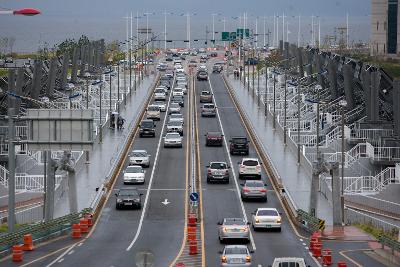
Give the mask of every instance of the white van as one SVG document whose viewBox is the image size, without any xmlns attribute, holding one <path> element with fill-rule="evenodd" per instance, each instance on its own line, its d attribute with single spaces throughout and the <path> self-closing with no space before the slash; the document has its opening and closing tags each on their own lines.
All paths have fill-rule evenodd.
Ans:
<svg viewBox="0 0 400 267">
<path fill-rule="evenodd" d="M 282 258 L 275 258 L 273 263 L 272 266 L 270 265 L 268 266 L 274 267 L 307 267 L 307 266 L 303 258 L 288 257 L 284 257 Z"/>
</svg>

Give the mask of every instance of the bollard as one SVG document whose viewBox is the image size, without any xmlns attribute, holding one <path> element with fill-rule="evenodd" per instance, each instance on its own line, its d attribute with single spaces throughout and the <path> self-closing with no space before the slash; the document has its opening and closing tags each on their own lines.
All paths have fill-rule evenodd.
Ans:
<svg viewBox="0 0 400 267">
<path fill-rule="evenodd" d="M 84 216 L 85 220 L 86 218 L 88 222 L 88 227 L 92 227 L 93 225 L 93 214 L 91 213 L 86 213 Z"/>
<path fill-rule="evenodd" d="M 314 249 L 314 245 L 318 243 L 319 243 L 319 239 L 316 237 L 312 237 L 310 240 L 309 250 L 312 251 Z"/>
<path fill-rule="evenodd" d="M 33 243 L 32 236 L 31 234 L 28 234 L 24 235 L 23 239 L 24 243 L 22 247 L 22 250 L 25 251 L 33 251 L 34 249 Z"/>
<path fill-rule="evenodd" d="M 197 241 L 190 241 L 189 246 L 189 255 L 194 255 L 198 254 L 197 247 Z"/>
<path fill-rule="evenodd" d="M 22 255 L 23 251 L 22 250 L 22 246 L 20 245 L 14 245 L 12 248 L 12 261 L 15 262 L 21 262 L 22 260 Z"/>
<path fill-rule="evenodd" d="M 80 221 L 80 227 L 81 233 L 87 233 L 89 232 L 88 221 L 87 219 L 83 218 L 81 218 Z"/>
<path fill-rule="evenodd" d="M 196 227 L 189 226 L 187 229 L 188 238 L 187 238 L 189 242 L 192 241 L 196 240 Z"/>
<path fill-rule="evenodd" d="M 81 231 L 80 224 L 72 224 L 72 238 L 76 239 L 77 238 L 81 238 Z"/>
<path fill-rule="evenodd" d="M 176 263 L 175 267 L 185 267 L 185 264 L 181 262 L 177 263 Z"/>
<path fill-rule="evenodd" d="M 321 243 L 318 243 L 314 244 L 313 252 L 313 256 L 318 258 L 319 257 L 323 256 L 322 255 L 321 252 L 322 248 L 322 244 Z"/>
<path fill-rule="evenodd" d="M 337 265 L 337 267 L 347 267 L 347 263 L 345 262 L 338 262 Z"/>
<path fill-rule="evenodd" d="M 192 213 L 190 213 L 188 219 L 188 225 L 191 226 L 196 226 L 196 220 L 197 222 L 196 214 Z"/>
<path fill-rule="evenodd" d="M 323 265 L 326 266 L 332 265 L 332 258 L 331 249 L 323 249 L 322 251 L 322 255 Z"/>
</svg>

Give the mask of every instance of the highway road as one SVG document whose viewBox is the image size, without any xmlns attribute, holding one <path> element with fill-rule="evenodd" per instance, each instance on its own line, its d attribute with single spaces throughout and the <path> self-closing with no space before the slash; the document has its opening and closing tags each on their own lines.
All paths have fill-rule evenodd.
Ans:
<svg viewBox="0 0 400 267">
<path fill-rule="evenodd" d="M 185 127 L 183 148 L 164 148 L 162 138 L 165 134 L 166 113 L 161 113 L 161 120 L 156 123 L 156 138 L 146 137 L 141 139 L 137 133 L 131 149 L 145 149 L 151 156 L 151 166 L 146 171 L 145 177 L 146 181 L 144 185 L 124 185 L 121 171 L 115 182 L 114 189 L 126 187 L 136 187 L 143 193 L 142 202 L 143 208 L 139 210 L 115 210 L 115 204 L 116 198 L 113 191 L 109 196 L 93 232 L 89 238 L 85 239 L 82 245 L 77 244 L 62 253 L 57 253 L 34 263 L 28 266 L 134 266 L 136 253 L 143 251 L 151 251 L 155 256 L 155 266 L 166 266 L 173 261 L 178 253 L 182 243 L 184 230 L 185 198 L 188 161 L 187 127 Z M 188 125 L 188 106 L 186 105 L 184 112 L 186 125 Z M 126 158 L 122 171 L 129 164 Z M 47 250 L 52 251 L 51 244 Z"/>
<path fill-rule="evenodd" d="M 206 266 L 218 266 L 220 256 L 218 252 L 223 249 L 223 245 L 218 241 L 217 223 L 225 217 L 237 217 L 251 220 L 251 212 L 260 207 L 274 207 L 283 213 L 283 219 L 282 232 L 260 231 L 254 232 L 252 229 L 252 239 L 248 247 L 254 249 L 253 262 L 257 267 L 259 263 L 264 266 L 271 264 L 274 258 L 287 256 L 304 257 L 307 263 L 313 266 L 314 262 L 303 244 L 307 242 L 296 235 L 291 226 L 265 172 L 262 173 L 262 178 L 268 185 L 268 202 L 241 202 L 239 191 L 241 180 L 238 179 L 238 162 L 243 156 L 231 156 L 228 151 L 229 139 L 233 136 L 248 136 L 239 114 L 231 98 L 220 74 L 210 74 L 210 81 L 197 81 L 195 86 L 200 143 L 201 173 L 203 193 L 202 198 L 204 216 L 205 244 Z M 207 184 L 205 177 L 206 166 L 211 161 L 226 161 L 231 167 L 230 175 L 231 179 L 229 184 Z M 214 99 L 218 112 L 216 118 L 201 117 L 200 110 L 199 95 L 202 90 L 211 90 L 214 95 Z M 223 131 L 225 143 L 223 147 L 206 147 L 204 135 L 206 131 Z M 250 152 L 249 157 L 258 157 L 252 143 L 250 143 Z"/>
<path fill-rule="evenodd" d="M 49 244 L 44 248 L 49 255 L 32 262 L 24 262 L 28 266 L 135 266 L 135 256 L 142 251 L 151 251 L 155 256 L 154 266 L 168 266 L 180 252 L 184 237 L 185 213 L 190 168 L 189 111 L 193 110 L 197 118 L 195 128 L 198 134 L 198 157 L 197 165 L 199 169 L 202 192 L 201 197 L 203 217 L 204 240 L 204 266 L 220 266 L 220 252 L 224 246 L 218 239 L 218 222 L 227 217 L 239 217 L 251 221 L 251 213 L 256 209 L 262 207 L 273 207 L 282 212 L 282 231 L 251 231 L 251 240 L 247 246 L 255 252 L 252 256 L 253 266 L 269 266 L 276 257 L 303 257 L 309 266 L 319 266 L 308 252 L 308 241 L 292 226 L 265 170 L 262 171 L 262 178 L 268 185 L 268 202 L 249 201 L 242 202 L 239 191 L 241 180 L 238 179 L 238 162 L 243 156 L 231 156 L 228 151 L 228 141 L 233 136 L 249 136 L 221 75 L 210 73 L 208 81 L 194 81 L 194 87 L 185 98 L 185 106 L 183 110 L 185 118 L 185 128 L 183 148 L 172 149 L 163 147 L 163 139 L 167 117 L 167 113 L 161 113 L 161 120 L 156 123 L 156 138 L 141 138 L 136 134 L 131 149 L 146 149 L 151 156 L 151 166 L 146 171 L 146 181 L 144 185 L 130 186 L 123 185 L 122 172 L 128 164 L 127 159 L 121 168 L 112 191 L 106 201 L 98 221 L 88 237 L 54 253 L 51 252 L 61 248 L 59 244 Z M 124 187 L 137 187 L 143 194 L 141 210 L 115 210 L 115 189 Z M 230 167 L 230 184 L 206 183 L 206 166 L 211 161 L 226 161 Z M 202 90 L 209 90 L 213 93 L 214 101 L 217 107 L 217 118 L 201 117 L 199 97 Z M 220 147 L 206 147 L 204 134 L 208 131 L 221 131 L 224 135 L 224 145 Z M 253 143 L 250 142 L 250 157 L 259 157 Z M 345 246 L 332 243 L 339 250 L 344 248 L 349 249 L 355 247 L 349 243 Z M 192 93 L 194 94 L 194 103 L 188 101 Z M 357 249 L 365 249 L 366 245 L 360 243 Z M 357 255 L 361 262 L 365 261 L 365 256 Z"/>
</svg>

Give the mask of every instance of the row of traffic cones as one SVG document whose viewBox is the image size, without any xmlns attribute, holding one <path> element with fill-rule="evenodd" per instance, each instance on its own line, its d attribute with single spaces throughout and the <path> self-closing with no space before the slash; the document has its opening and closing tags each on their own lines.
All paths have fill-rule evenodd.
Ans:
<svg viewBox="0 0 400 267">
<path fill-rule="evenodd" d="M 333 264 L 332 257 L 332 253 L 331 249 L 327 248 L 326 249 L 322 249 L 323 245 L 322 246 L 321 233 L 319 232 L 315 232 L 311 235 L 310 240 L 309 249 L 312 253 L 313 257 L 318 258 L 322 258 L 322 262 L 323 266 L 329 266 Z M 345 267 L 347 266 L 346 262 L 337 262 L 337 266 L 340 267 Z"/>
<path fill-rule="evenodd" d="M 189 255 L 197 255 L 198 253 L 197 236 L 196 238 L 197 228 L 197 217 L 195 213 L 189 213 L 188 218 L 187 235 L 187 239 L 189 243 Z"/>
<path fill-rule="evenodd" d="M 31 234 L 25 234 L 23 238 L 23 244 L 21 245 L 14 245 L 12 248 L 12 261 L 15 262 L 21 262 L 23 258 L 23 251 L 33 251 L 34 249 L 33 241 L 32 236 Z"/>
<path fill-rule="evenodd" d="M 72 224 L 72 232 L 71 234 L 72 238 L 77 239 L 82 237 L 82 233 L 83 234 L 89 233 L 89 228 L 93 226 L 93 218 L 92 214 L 86 214 L 85 213 L 84 218 L 81 218 L 78 224 Z"/>
</svg>

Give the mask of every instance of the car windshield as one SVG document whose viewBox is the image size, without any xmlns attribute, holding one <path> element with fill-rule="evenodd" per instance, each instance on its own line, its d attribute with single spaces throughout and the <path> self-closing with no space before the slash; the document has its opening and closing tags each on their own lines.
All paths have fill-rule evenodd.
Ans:
<svg viewBox="0 0 400 267">
<path fill-rule="evenodd" d="M 157 89 L 156 88 L 155 93 L 164 93 L 166 92 L 162 89 Z"/>
<path fill-rule="evenodd" d="M 132 154 L 133 157 L 147 157 L 147 152 L 143 151 L 133 151 Z"/>
<path fill-rule="evenodd" d="M 143 172 L 142 167 L 138 166 L 130 166 L 132 167 L 128 167 L 126 170 L 126 173 L 141 173 Z"/>
<path fill-rule="evenodd" d="M 173 100 L 179 101 L 182 101 L 183 100 L 183 96 L 175 96 L 174 95 Z"/>
<path fill-rule="evenodd" d="M 247 249 L 243 247 L 227 247 L 225 250 L 225 254 L 247 254 Z"/>
<path fill-rule="evenodd" d="M 178 138 L 180 138 L 180 135 L 177 133 L 168 133 L 166 136 L 167 139 Z"/>
<path fill-rule="evenodd" d="M 171 103 L 170 106 L 170 108 L 180 108 L 179 104 L 177 103 Z"/>
<path fill-rule="evenodd" d="M 233 140 L 232 138 L 233 142 L 241 144 L 243 144 L 247 143 L 247 138 L 233 138 Z"/>
<path fill-rule="evenodd" d="M 167 124 L 170 126 L 182 126 L 182 123 L 178 121 L 172 121 Z"/>
<path fill-rule="evenodd" d="M 157 106 L 149 106 L 148 109 L 148 111 L 159 111 L 159 107 Z"/>
<path fill-rule="evenodd" d="M 212 104 L 205 104 L 204 103 L 203 108 L 210 109 L 214 109 L 214 105 Z"/>
<path fill-rule="evenodd" d="M 144 127 L 152 128 L 154 123 L 152 122 L 154 121 L 142 121 L 141 126 Z"/>
<path fill-rule="evenodd" d="M 199 74 L 202 75 L 207 75 L 207 72 L 205 71 L 199 71 Z"/>
<path fill-rule="evenodd" d="M 212 94 L 208 91 L 202 91 L 202 93 L 200 94 L 204 95 L 208 95 Z"/>
<path fill-rule="evenodd" d="M 206 134 L 210 137 L 220 137 L 223 135 L 221 133 L 217 132 L 209 132 Z"/>
<path fill-rule="evenodd" d="M 170 117 L 173 118 L 179 118 L 179 119 L 183 118 L 182 114 L 171 114 Z"/>
<path fill-rule="evenodd" d="M 297 262 L 291 262 L 287 261 L 289 262 L 283 262 L 279 263 L 278 267 L 279 266 L 280 267 L 300 267 L 300 264 Z"/>
<path fill-rule="evenodd" d="M 264 185 L 265 184 L 261 181 L 248 181 L 244 184 L 248 187 L 263 187 Z"/>
<path fill-rule="evenodd" d="M 180 92 L 181 94 L 182 90 L 183 89 L 176 89 L 178 88 L 174 89 L 174 92 Z"/>
<path fill-rule="evenodd" d="M 119 196 L 139 196 L 138 192 L 135 190 L 120 190 L 119 192 Z"/>
<path fill-rule="evenodd" d="M 155 104 L 160 105 L 165 105 L 165 102 L 159 101 L 155 101 Z"/>
<path fill-rule="evenodd" d="M 215 163 L 211 163 L 210 166 L 211 169 L 227 169 L 227 167 L 226 163 L 220 162 L 213 162 Z"/>
<path fill-rule="evenodd" d="M 246 224 L 244 220 L 240 218 L 226 218 L 224 222 L 224 225 L 244 225 Z"/>
<path fill-rule="evenodd" d="M 258 161 L 256 160 L 244 160 L 243 163 L 243 165 L 248 166 L 256 166 L 258 165 Z"/>
<path fill-rule="evenodd" d="M 279 215 L 276 210 L 258 210 L 257 215 L 258 216 L 279 216 Z"/>
</svg>

